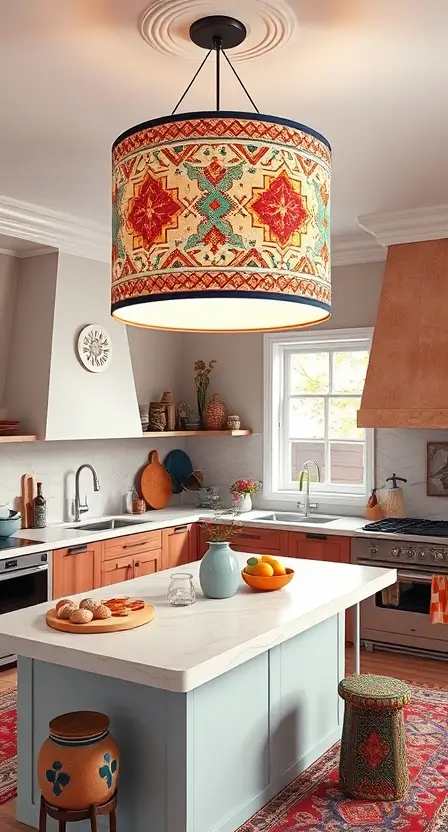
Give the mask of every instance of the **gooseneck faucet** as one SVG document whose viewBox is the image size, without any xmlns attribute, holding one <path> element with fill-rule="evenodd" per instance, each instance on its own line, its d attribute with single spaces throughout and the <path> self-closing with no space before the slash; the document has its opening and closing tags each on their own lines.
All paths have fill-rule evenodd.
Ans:
<svg viewBox="0 0 448 832">
<path fill-rule="evenodd" d="M 306 481 L 306 485 L 304 497 L 304 514 L 306 518 L 309 515 L 310 503 L 310 466 L 314 466 L 317 474 L 317 482 L 320 482 L 320 468 L 316 461 L 312 460 L 309 460 L 304 463 L 300 472 L 299 485 L 300 490 L 302 490 L 304 478 Z M 301 508 L 300 500 L 296 507 Z"/>
<path fill-rule="evenodd" d="M 74 519 L 76 523 L 81 519 L 81 515 L 89 510 L 89 508 L 86 495 L 84 504 L 80 503 L 79 485 L 80 475 L 83 469 L 89 469 L 92 474 L 94 491 L 97 492 L 100 490 L 100 486 L 98 476 L 94 468 L 91 464 L 86 463 L 81 465 L 77 470 L 75 476 L 75 500 Z"/>
</svg>

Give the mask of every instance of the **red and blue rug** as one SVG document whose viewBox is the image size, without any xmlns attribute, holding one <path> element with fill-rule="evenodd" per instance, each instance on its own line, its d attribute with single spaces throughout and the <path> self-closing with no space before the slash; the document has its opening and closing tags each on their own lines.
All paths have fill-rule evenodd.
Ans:
<svg viewBox="0 0 448 832">
<path fill-rule="evenodd" d="M 338 788 L 339 743 L 331 749 L 243 825 L 237 832 L 348 832 L 448 832 L 448 691 L 412 685 L 412 703 L 406 708 L 407 748 L 411 781 L 411 787 L 405 799 L 396 803 L 358 801 L 350 798 Z"/>
<path fill-rule="evenodd" d="M 16 690 L 11 690 L 0 694 L 0 804 L 4 803 L 16 796 L 17 760 L 16 719 Z"/>
</svg>

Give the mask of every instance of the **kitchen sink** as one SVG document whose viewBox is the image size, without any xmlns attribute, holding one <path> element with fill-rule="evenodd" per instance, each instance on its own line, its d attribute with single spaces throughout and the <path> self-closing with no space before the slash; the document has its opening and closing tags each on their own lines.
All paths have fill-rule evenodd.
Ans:
<svg viewBox="0 0 448 832">
<path fill-rule="evenodd" d="M 153 522 L 146 519 L 133 519 L 113 518 L 108 520 L 92 522 L 79 525 L 76 525 L 65 527 L 70 529 L 74 529 L 82 531 L 97 531 L 118 529 L 145 523 L 149 523 Z"/>
<path fill-rule="evenodd" d="M 309 524 L 326 524 L 338 519 L 336 516 L 320 515 L 312 515 L 306 516 L 299 513 L 275 512 L 262 519 L 272 522 L 292 523 Z"/>
</svg>

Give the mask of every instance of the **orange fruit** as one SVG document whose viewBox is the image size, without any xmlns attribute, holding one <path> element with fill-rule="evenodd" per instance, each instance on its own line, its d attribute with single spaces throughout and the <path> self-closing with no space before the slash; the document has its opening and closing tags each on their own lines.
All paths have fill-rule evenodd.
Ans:
<svg viewBox="0 0 448 832">
<path fill-rule="evenodd" d="M 267 563 L 272 566 L 274 571 L 274 575 L 283 575 L 287 573 L 282 563 L 273 556 L 268 555 L 264 555 L 261 559 L 262 562 Z"/>
<path fill-rule="evenodd" d="M 257 576 L 266 577 L 272 577 L 274 574 L 274 570 L 271 564 L 264 562 L 259 562 L 257 566 L 253 567 L 254 571 L 253 574 Z"/>
<path fill-rule="evenodd" d="M 249 565 L 248 565 L 244 568 L 244 572 L 247 574 L 252 575 L 257 574 L 256 571 L 255 571 L 257 567 Z"/>
</svg>

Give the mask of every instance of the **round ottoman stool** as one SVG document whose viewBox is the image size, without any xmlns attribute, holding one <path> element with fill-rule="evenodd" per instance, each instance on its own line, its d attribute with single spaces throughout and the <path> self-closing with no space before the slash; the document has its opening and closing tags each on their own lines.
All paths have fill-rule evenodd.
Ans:
<svg viewBox="0 0 448 832">
<path fill-rule="evenodd" d="M 409 786 L 409 776 L 405 744 L 405 730 L 403 708 L 410 700 L 410 688 L 400 681 L 390 677 L 373 675 L 355 675 L 341 681 L 338 688 L 339 695 L 345 700 L 345 708 L 340 757 L 339 775 L 341 788 L 357 799 L 386 801 L 399 800 L 404 796 Z"/>
</svg>

